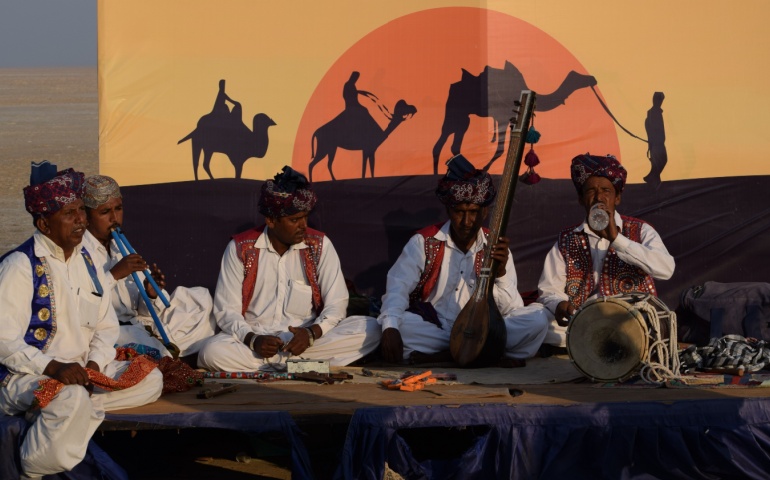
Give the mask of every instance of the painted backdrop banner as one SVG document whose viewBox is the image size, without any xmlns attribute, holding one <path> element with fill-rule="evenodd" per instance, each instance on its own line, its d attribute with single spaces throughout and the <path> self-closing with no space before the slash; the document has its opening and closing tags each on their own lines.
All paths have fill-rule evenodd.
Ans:
<svg viewBox="0 0 770 480">
<path fill-rule="evenodd" d="M 249 0 L 169 0 L 161 2 L 140 0 L 129 2 L 99 2 L 100 170 L 126 185 L 187 181 L 198 177 L 268 179 L 287 163 L 307 174 L 312 168 L 313 180 L 419 175 L 443 173 L 443 163 L 459 150 L 479 167 L 490 165 L 491 173 L 501 173 L 508 120 L 522 88 L 538 92 L 535 127 L 543 136 L 535 148 L 541 162 L 535 169 L 542 178 L 567 178 L 569 161 L 576 153 L 613 154 L 629 169 L 631 182 L 737 176 L 770 174 L 768 135 L 763 132 L 770 110 L 764 21 L 770 13 L 768 2 L 750 0 L 731 10 L 719 2 L 641 2 L 405 1 L 375 1 L 359 4 L 343 1 L 254 2 Z"/>
</svg>

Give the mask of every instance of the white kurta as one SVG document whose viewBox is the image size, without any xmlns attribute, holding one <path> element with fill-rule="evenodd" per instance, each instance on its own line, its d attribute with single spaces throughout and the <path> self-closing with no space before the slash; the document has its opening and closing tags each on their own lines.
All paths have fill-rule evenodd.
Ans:
<svg viewBox="0 0 770 480">
<path fill-rule="evenodd" d="M 434 237 L 446 244 L 437 284 L 426 299 L 435 308 L 442 326 L 441 328 L 406 310 L 409 306 L 409 295 L 417 286 L 425 265 L 425 239 L 420 233 L 412 236 L 388 274 L 386 292 L 378 321 L 384 329 L 395 328 L 400 331 L 404 347 L 404 360 L 408 359 L 413 351 L 430 354 L 448 349 L 450 335 L 455 319 L 471 297 L 477 280 L 475 269 L 475 255 L 486 247 L 486 237 L 480 229 L 476 240 L 467 253 L 461 252 L 450 236 L 450 224 L 448 220 Z M 525 306 L 517 288 L 517 277 L 512 257 L 509 253 L 505 276 L 496 278 L 493 293 L 497 305 L 504 318 L 507 332 L 506 357 L 511 358 L 526 359 L 535 354 L 546 334 L 547 316 L 541 305 Z"/>
<path fill-rule="evenodd" d="M 616 210 L 614 218 L 620 232 L 612 243 L 593 232 L 585 222 L 581 225 L 575 228 L 575 232 L 583 231 L 587 234 L 592 261 L 594 290 L 588 299 L 596 298 L 599 291 L 599 276 L 610 246 L 616 251 L 618 258 L 627 263 L 638 267 L 658 280 L 667 280 L 673 275 L 675 264 L 674 258 L 669 254 L 658 233 L 648 224 L 643 224 L 640 234 L 640 243 L 631 240 L 620 233 L 623 225 L 621 215 Z M 544 343 L 560 346 L 566 346 L 566 327 L 559 326 L 556 322 L 554 316 L 557 307 L 560 302 L 570 300 L 565 291 L 566 281 L 566 265 L 557 241 L 547 255 L 539 282 L 539 301 L 549 310 L 549 329 Z"/>
<path fill-rule="evenodd" d="M 274 249 L 268 238 L 268 228 L 267 226 L 254 245 L 259 250 L 258 269 L 255 289 L 244 316 L 242 312 L 242 291 L 245 267 L 238 256 L 235 241 L 229 242 L 223 257 L 214 300 L 214 316 L 222 332 L 206 343 L 199 354 L 198 366 L 211 370 L 234 371 L 251 371 L 282 366 L 290 354 L 284 352 L 271 359 L 265 359 L 255 354 L 242 342 L 248 333 L 279 336 L 285 343 L 293 338 L 287 327 L 308 327 L 314 323 L 321 327 L 323 335 L 299 357 L 329 360 L 331 365 L 347 365 L 377 348 L 381 334 L 375 318 L 362 316 L 345 317 L 349 296 L 336 251 L 328 237 L 324 237 L 318 271 L 318 282 L 324 306 L 318 316 L 312 307 L 312 291 L 301 262 L 301 250 L 308 248 L 304 242 L 292 245 L 282 256 Z"/>
<path fill-rule="evenodd" d="M 104 374 L 117 378 L 129 363 L 113 361 L 115 354 L 113 346 L 118 335 L 118 324 L 110 303 L 109 291 L 99 297 L 78 246 L 66 261 L 63 250 L 37 231 L 34 235 L 36 256 L 46 258 L 50 271 L 49 284 L 55 303 L 56 332 L 46 352 L 26 344 L 24 336 L 30 322 L 33 293 L 33 275 L 28 256 L 18 252 L 10 255 L 0 264 L 0 362 L 11 371 L 6 385 L 0 388 L 0 412 L 11 415 L 26 412 L 32 404 L 39 381 L 48 378 L 42 373 L 52 360 L 84 366 L 90 361 L 97 363 Z M 84 456 L 89 439 L 104 417 L 104 411 L 139 406 L 153 401 L 161 395 L 162 375 L 156 370 L 132 388 L 116 392 L 97 392 L 91 397 L 83 386 L 66 385 L 50 404 L 42 410 L 28 413 L 28 417 L 33 423 L 26 435 L 20 451 L 22 468 L 29 476 L 51 474 L 73 468 Z M 104 285 L 107 280 L 98 272 L 99 281 Z"/>
<path fill-rule="evenodd" d="M 85 232 L 84 243 L 91 254 L 96 265 L 103 269 L 108 284 L 104 288 L 112 290 L 112 305 L 121 324 L 120 332 L 117 344 L 121 346 L 131 343 L 143 344 L 159 349 L 164 356 L 171 356 L 160 340 L 161 336 L 132 276 L 117 281 L 109 271 L 123 258 L 114 240 L 111 243 L 109 252 L 90 232 Z M 170 341 L 180 348 L 180 357 L 197 353 L 204 341 L 215 334 L 216 323 L 212 314 L 213 301 L 209 292 L 205 287 L 177 287 L 170 296 L 164 289 L 163 293 L 169 299 L 170 307 L 166 308 L 159 297 L 152 300 L 153 308 L 157 314 Z M 158 338 L 152 337 L 144 327 L 150 327 Z M 138 273 L 140 280 L 144 281 L 144 274 Z"/>
</svg>

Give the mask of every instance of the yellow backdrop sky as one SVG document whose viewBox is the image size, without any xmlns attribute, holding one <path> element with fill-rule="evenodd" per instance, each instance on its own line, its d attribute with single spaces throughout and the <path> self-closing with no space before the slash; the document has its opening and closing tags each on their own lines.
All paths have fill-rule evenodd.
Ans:
<svg viewBox="0 0 770 480">
<path fill-rule="evenodd" d="M 227 93 L 242 103 L 245 124 L 258 112 L 268 113 L 278 125 L 270 129 L 270 145 L 267 157 L 247 160 L 243 177 L 261 179 L 271 177 L 292 160 L 296 135 L 307 106 L 325 75 L 345 53 L 372 32 L 412 13 L 444 7 L 475 7 L 503 13 L 528 23 L 562 45 L 587 72 L 596 77 L 601 95 L 620 122 L 633 133 L 645 138 L 644 121 L 654 91 L 665 91 L 664 112 L 669 163 L 663 173 L 663 180 L 769 174 L 770 141 L 764 129 L 770 108 L 770 95 L 765 91 L 767 30 L 763 27 L 770 11 L 770 4 L 761 0 L 746 1 L 727 9 L 724 2 L 618 1 L 420 1 L 310 1 L 278 2 L 183 0 L 112 2 L 99 0 L 100 171 L 127 185 L 182 181 L 193 179 L 190 143 L 175 144 L 194 129 L 197 119 L 211 110 L 220 78 L 227 78 Z M 637 183 L 649 169 L 644 144 L 616 128 L 620 157 L 629 170 L 629 181 Z M 233 177 L 233 168 L 223 155 L 215 153 L 211 168 L 215 177 Z M 481 54 L 495 37 L 478 39 Z M 372 57 L 386 53 L 389 45 L 381 45 L 382 51 L 372 51 Z M 336 109 L 341 97 L 337 93 L 329 108 Z M 569 98 L 564 109 L 576 108 Z M 360 89 L 368 79 L 362 74 Z M 594 95 L 585 89 L 579 95 Z M 388 92 L 374 92 L 386 98 Z"/>
</svg>

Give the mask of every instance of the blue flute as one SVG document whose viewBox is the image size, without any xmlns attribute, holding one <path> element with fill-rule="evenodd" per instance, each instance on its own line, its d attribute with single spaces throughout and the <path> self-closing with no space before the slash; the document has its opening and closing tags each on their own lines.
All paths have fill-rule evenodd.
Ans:
<svg viewBox="0 0 770 480">
<path fill-rule="evenodd" d="M 167 308 L 170 307 L 170 303 L 156 283 L 149 270 L 144 270 L 143 272 L 145 277 L 152 287 L 153 287 L 161 301 Z M 119 227 L 112 231 L 114 239 L 116 232 L 120 240 L 116 239 L 116 243 L 120 246 L 121 241 L 125 246 L 129 253 L 133 254 L 137 253 L 130 244 L 120 228 Z M 121 252 L 124 256 L 126 255 L 121 248 Z"/>
<path fill-rule="evenodd" d="M 164 345 L 169 345 L 170 341 L 167 336 L 165 331 L 148 295 L 136 272 L 132 272 L 131 274 L 144 301 L 163 340 Z M 136 253 L 126 242 L 124 247 L 124 241 L 125 237 L 120 234 L 116 229 L 112 229 L 111 234 L 124 258 L 129 254 L 126 249 L 127 245 L 132 253 Z M 160 289 L 146 270 L 145 275 L 153 286 L 163 302 L 167 307 L 170 305 L 163 295 Z"/>
</svg>

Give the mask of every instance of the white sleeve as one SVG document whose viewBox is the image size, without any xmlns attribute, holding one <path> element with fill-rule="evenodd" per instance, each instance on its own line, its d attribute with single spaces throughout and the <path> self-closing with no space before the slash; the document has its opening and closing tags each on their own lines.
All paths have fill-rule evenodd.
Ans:
<svg viewBox="0 0 770 480">
<path fill-rule="evenodd" d="M 384 296 L 380 315 L 378 321 L 384 330 L 388 328 L 399 328 L 403 316 L 409 305 L 409 296 L 417 285 L 424 269 L 425 259 L 424 236 L 416 234 L 408 241 L 399 257 L 389 271 L 387 276 L 386 291 Z"/>
<path fill-rule="evenodd" d="M 328 332 L 346 317 L 349 295 L 337 253 L 328 237 L 324 236 L 321 259 L 318 268 L 318 274 L 319 286 L 324 304 L 324 308 L 314 322 L 322 328 L 323 333 Z"/>
<path fill-rule="evenodd" d="M 14 373 L 41 375 L 49 363 L 53 359 L 34 346 L 28 345 L 24 340 L 25 333 L 30 323 L 32 312 L 31 304 L 33 291 L 33 282 L 29 258 L 22 253 L 16 252 L 8 256 L 0 265 L 0 363 Z"/>
<path fill-rule="evenodd" d="M 506 275 L 496 278 L 493 290 L 493 295 L 500 312 L 504 317 L 510 315 L 516 309 L 524 306 L 523 300 L 518 290 L 517 283 L 517 274 L 514 265 L 511 252 L 509 251 L 506 267 Z"/>
<path fill-rule="evenodd" d="M 244 267 L 237 254 L 237 249 L 234 241 L 230 241 L 223 256 L 214 298 L 213 311 L 218 326 L 226 333 L 236 336 L 240 341 L 244 340 L 245 336 L 253 331 L 251 327 L 245 320 L 242 314 L 242 292 L 244 277 Z"/>
<path fill-rule="evenodd" d="M 643 224 L 641 231 L 641 243 L 635 242 L 620 234 L 616 238 L 611 245 L 615 250 L 619 258 L 626 263 L 639 267 L 654 278 L 661 280 L 667 280 L 673 275 L 675 267 L 675 260 L 668 252 L 659 235 L 650 224 Z"/>
<path fill-rule="evenodd" d="M 550 312 L 554 314 L 559 303 L 563 301 L 568 301 L 569 298 L 565 291 L 566 283 L 566 264 L 557 244 L 554 245 L 546 256 L 543 270 L 538 284 L 539 294 L 538 302 L 543 304 Z"/>
</svg>

